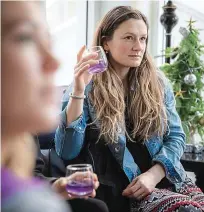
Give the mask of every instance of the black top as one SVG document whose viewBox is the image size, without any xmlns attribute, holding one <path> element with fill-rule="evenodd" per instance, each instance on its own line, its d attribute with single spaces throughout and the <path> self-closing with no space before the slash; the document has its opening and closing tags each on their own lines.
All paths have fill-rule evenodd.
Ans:
<svg viewBox="0 0 204 212">
<path fill-rule="evenodd" d="M 143 173 L 149 170 L 153 165 L 151 156 L 145 144 L 141 142 L 133 142 L 126 138 L 127 139 L 126 146 L 133 157 L 136 164 L 137 164 L 141 171 Z M 155 187 L 160 188 L 167 188 L 172 186 L 173 184 L 172 185 L 166 177 L 161 180 L 161 182 Z M 130 137 L 130 133 L 132 130 L 132 126 L 128 118 L 127 111 L 126 113 L 125 119 L 126 125 L 126 129 Z M 136 141 L 137 140 L 136 138 L 132 139 L 132 140 Z"/>
<path fill-rule="evenodd" d="M 130 142 L 127 138 L 127 142 L 126 145 L 132 156 L 133 156 L 134 160 L 140 169 L 142 173 L 143 173 L 150 169 L 152 165 L 151 166 L 152 161 L 149 153 L 145 145 L 141 143 L 133 143 L 131 140 Z"/>
</svg>

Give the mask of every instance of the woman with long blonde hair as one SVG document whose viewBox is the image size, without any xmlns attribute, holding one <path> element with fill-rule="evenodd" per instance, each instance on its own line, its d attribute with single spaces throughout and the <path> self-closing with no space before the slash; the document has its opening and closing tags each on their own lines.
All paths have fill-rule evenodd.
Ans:
<svg viewBox="0 0 204 212">
<path fill-rule="evenodd" d="M 134 211 L 173 211 L 185 209 L 187 211 L 203 210 L 204 195 L 187 177 L 180 161 L 185 145 L 185 137 L 179 117 L 176 111 L 173 93 L 168 80 L 156 68 L 147 51 L 149 25 L 145 16 L 139 11 L 123 5 L 110 10 L 101 21 L 94 37 L 93 46 L 102 46 L 108 59 L 108 68 L 104 73 L 91 74 L 89 70 L 91 66 L 98 64 L 97 53 L 84 54 L 85 46 L 80 51 L 77 57 L 78 61 L 75 67 L 74 81 L 64 96 L 61 117 L 61 123 L 56 132 L 55 140 L 57 153 L 64 160 L 65 164 L 74 163 L 91 163 L 98 176 L 100 184 L 96 197 L 105 201 L 111 212 Z"/>
</svg>

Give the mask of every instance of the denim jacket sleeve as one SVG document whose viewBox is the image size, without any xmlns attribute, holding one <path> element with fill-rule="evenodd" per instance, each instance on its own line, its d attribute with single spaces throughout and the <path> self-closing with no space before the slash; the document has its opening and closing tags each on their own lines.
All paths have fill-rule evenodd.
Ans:
<svg viewBox="0 0 204 212">
<path fill-rule="evenodd" d="M 84 99 L 83 113 L 78 118 L 67 126 L 67 117 L 66 110 L 69 100 L 69 94 L 72 90 L 72 85 L 70 85 L 63 97 L 62 102 L 62 111 L 60 115 L 61 117 L 61 122 L 56 131 L 55 138 L 55 146 L 57 154 L 64 160 L 70 160 L 76 157 L 80 152 L 82 148 L 84 142 L 84 138 L 87 120 L 87 101 L 88 100 Z"/>
<path fill-rule="evenodd" d="M 167 179 L 169 179 L 173 184 L 176 183 L 184 181 L 185 177 L 185 172 L 180 162 L 180 159 L 183 154 L 185 146 L 185 135 L 183 130 L 182 127 L 180 118 L 176 110 L 175 104 L 175 100 L 174 96 L 173 91 L 169 82 L 168 81 L 165 91 L 165 102 L 167 114 L 167 123 L 168 121 L 167 131 L 164 136 L 163 139 L 163 144 L 160 150 L 153 158 L 153 162 L 156 162 L 162 164 L 165 169 Z"/>
</svg>

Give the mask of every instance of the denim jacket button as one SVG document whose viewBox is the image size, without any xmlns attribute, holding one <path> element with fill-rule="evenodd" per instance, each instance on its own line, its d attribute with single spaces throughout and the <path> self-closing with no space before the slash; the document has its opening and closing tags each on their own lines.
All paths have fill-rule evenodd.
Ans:
<svg viewBox="0 0 204 212">
<path fill-rule="evenodd" d="M 115 152 L 119 152 L 120 148 L 119 146 L 117 147 L 115 147 Z"/>
</svg>

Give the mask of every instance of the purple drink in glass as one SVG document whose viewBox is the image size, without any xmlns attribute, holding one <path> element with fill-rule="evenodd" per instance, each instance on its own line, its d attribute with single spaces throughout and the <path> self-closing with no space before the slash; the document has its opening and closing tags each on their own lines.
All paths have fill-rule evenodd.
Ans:
<svg viewBox="0 0 204 212">
<path fill-rule="evenodd" d="M 84 196 L 91 194 L 93 190 L 94 186 L 93 187 L 93 182 L 91 181 L 85 182 L 72 181 L 68 182 L 68 183 L 66 187 L 67 192 L 71 194 L 71 195 Z"/>
<path fill-rule="evenodd" d="M 67 192 L 72 195 L 77 196 L 85 196 L 91 194 L 94 188 L 93 176 L 93 169 L 91 164 L 75 164 L 71 165 L 68 165 L 66 168 L 66 176 L 68 176 L 68 181 L 66 187 Z"/>
<path fill-rule="evenodd" d="M 99 63 L 94 65 L 90 66 L 89 71 L 89 73 L 95 74 L 97 73 L 101 73 L 105 71 L 108 67 L 108 61 L 106 55 L 102 46 L 93 46 L 88 49 L 87 50 L 88 53 L 97 53 L 97 57 L 95 59 L 99 61 Z"/>
<path fill-rule="evenodd" d="M 94 65 L 89 68 L 89 73 L 95 74 L 96 73 L 100 73 L 104 72 L 107 68 L 107 65 L 106 64 L 103 60 L 99 60 L 99 64 Z"/>
</svg>

